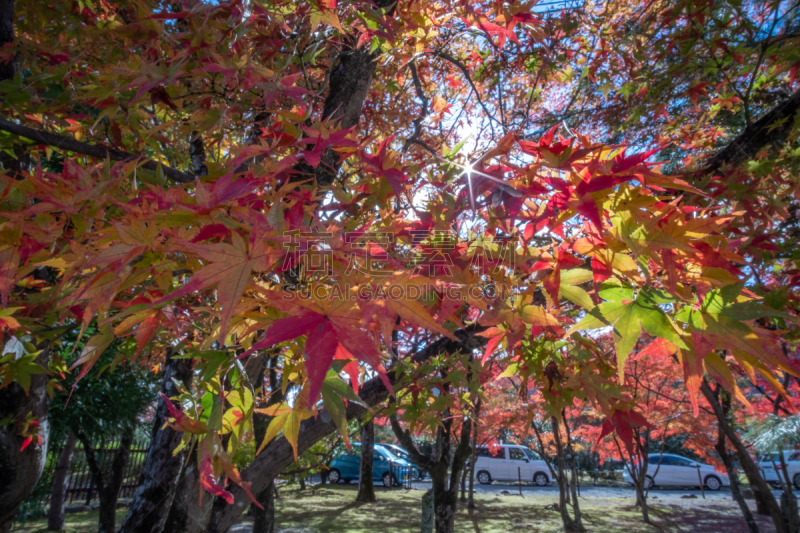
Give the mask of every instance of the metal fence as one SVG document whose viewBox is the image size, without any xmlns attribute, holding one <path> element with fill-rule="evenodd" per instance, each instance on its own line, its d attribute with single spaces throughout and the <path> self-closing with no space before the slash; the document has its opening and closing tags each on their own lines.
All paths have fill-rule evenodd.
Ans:
<svg viewBox="0 0 800 533">
<path fill-rule="evenodd" d="M 396 482 L 396 486 L 399 486 L 407 488 L 412 488 L 412 482 L 416 480 L 417 470 L 415 467 L 407 465 L 402 465 L 393 461 L 390 461 L 390 470 L 395 477 Z"/>
<path fill-rule="evenodd" d="M 83 501 L 87 506 L 93 500 L 98 498 L 97 489 L 94 484 L 82 443 L 78 442 L 75 448 L 70 466 L 67 482 L 66 502 Z M 118 497 L 124 498 L 133 496 L 149 449 L 149 441 L 145 439 L 136 439 L 131 448 L 124 470 L 123 482 Z M 115 439 L 93 449 L 98 463 L 106 480 L 111 474 L 111 469 L 114 457 L 119 447 L 119 439 Z M 54 446 L 48 454 L 46 465 L 40 482 L 51 492 L 55 467 L 63 447 L 63 443 L 59 446 Z"/>
</svg>

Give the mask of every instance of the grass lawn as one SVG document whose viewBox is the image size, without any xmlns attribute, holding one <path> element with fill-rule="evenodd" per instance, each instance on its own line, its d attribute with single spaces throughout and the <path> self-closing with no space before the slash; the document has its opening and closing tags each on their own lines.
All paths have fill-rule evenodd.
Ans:
<svg viewBox="0 0 800 533">
<path fill-rule="evenodd" d="M 65 531 L 72 533 L 95 533 L 98 527 L 99 513 L 97 510 L 89 512 L 70 513 L 65 515 Z M 45 517 L 40 519 L 27 521 L 23 526 L 17 522 L 11 532 L 40 533 L 48 532 L 47 525 L 47 518 Z M 127 512 L 126 508 L 116 510 L 116 525 L 118 529 L 121 526 Z"/>
<path fill-rule="evenodd" d="M 418 533 L 420 525 L 422 490 L 391 490 L 376 489 L 378 502 L 366 504 L 353 502 L 357 489 L 356 485 L 316 485 L 303 491 L 295 487 L 280 489 L 280 498 L 276 500 L 277 533 Z M 653 525 L 645 525 L 632 499 L 581 498 L 580 502 L 584 523 L 589 533 L 685 532 L 712 533 L 748 533 L 737 506 L 730 500 L 651 500 L 650 508 Z M 456 518 L 456 532 L 463 533 L 563 532 L 559 513 L 552 507 L 556 500 L 553 496 L 532 496 L 476 494 L 477 509 L 470 513 L 461 505 Z M 66 515 L 66 532 L 89 533 L 97 530 L 98 511 Z M 21 533 L 45 533 L 46 517 L 13 529 Z M 231 529 L 232 533 L 250 533 L 252 521 L 246 518 Z M 773 533 L 774 529 L 768 517 L 757 517 L 761 533 Z M 118 509 L 117 524 L 121 524 L 127 509 Z"/>
<path fill-rule="evenodd" d="M 295 488 L 281 490 L 275 507 L 279 533 L 372 533 L 419 532 L 422 490 L 382 490 L 377 493 L 377 502 L 366 504 L 353 502 L 358 489 L 355 485 L 321 486 L 317 485 L 304 491 Z M 747 528 L 736 504 L 730 500 L 652 500 L 650 508 L 653 525 L 643 524 L 639 510 L 635 507 L 632 499 L 581 498 L 580 503 L 584 524 L 589 532 L 606 533 L 666 532 L 731 533 L 747 533 Z M 456 519 L 456 532 L 469 533 L 563 532 L 560 514 L 552 508 L 557 499 L 549 496 L 532 496 L 476 494 L 477 509 L 471 513 L 460 505 Z M 758 517 L 760 532 L 765 533 L 775 531 L 768 518 Z M 250 531 L 247 520 L 236 528 L 236 533 Z"/>
</svg>

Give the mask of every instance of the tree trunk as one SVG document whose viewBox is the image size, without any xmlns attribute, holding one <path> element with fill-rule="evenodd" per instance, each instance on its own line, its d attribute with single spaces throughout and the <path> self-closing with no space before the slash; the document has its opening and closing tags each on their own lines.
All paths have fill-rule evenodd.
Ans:
<svg viewBox="0 0 800 533">
<path fill-rule="evenodd" d="M 567 505 L 570 498 L 570 491 L 564 447 L 561 442 L 560 428 L 557 418 L 552 416 L 551 421 L 556 446 L 558 467 L 557 478 L 559 489 L 559 510 L 565 530 L 575 532 L 581 532 L 585 531 L 581 521 L 579 512 L 576 512 L 576 516 L 574 520 L 569 512 Z M 576 509 L 579 505 L 576 497 L 572 503 L 573 509 Z"/>
<path fill-rule="evenodd" d="M 15 37 L 14 32 L 14 0 L 0 0 L 0 47 L 13 42 Z M 12 60 L 13 61 L 0 63 L 0 81 L 8 80 L 12 79 L 16 71 L 16 62 Z"/>
<path fill-rule="evenodd" d="M 570 428 L 566 416 L 565 411 L 562 410 L 563 422 L 566 434 L 566 448 L 569 454 L 570 468 L 570 485 L 574 518 L 574 522 L 579 531 L 583 528 L 582 524 L 581 513 L 578 500 L 577 491 L 578 476 L 575 461 L 575 455 L 572 446 Z"/>
<path fill-rule="evenodd" d="M 640 483 L 635 483 L 635 489 L 637 497 L 637 505 L 641 508 L 642 518 L 645 523 L 650 524 L 649 512 L 646 495 L 644 490 Z"/>
<path fill-rule="evenodd" d="M 457 484 L 453 487 L 447 487 L 445 471 L 444 475 L 445 479 L 444 483 L 434 483 L 434 517 L 435 533 L 454 533 L 454 520 L 457 507 Z"/>
<path fill-rule="evenodd" d="M 54 471 L 53 485 L 48 513 L 48 530 L 59 531 L 64 529 L 65 518 L 64 509 L 69 471 L 74 451 L 78 440 L 75 434 L 70 433 L 67 438 L 66 442 L 59 455 L 59 458 Z"/>
<path fill-rule="evenodd" d="M 798 514 L 798 501 L 795 495 L 790 491 L 783 491 L 780 498 L 781 507 L 788 530 L 791 533 L 800 533 L 800 517 Z"/>
<path fill-rule="evenodd" d="M 739 486 L 738 475 L 733 466 L 733 462 L 729 453 L 726 447 L 726 436 L 721 426 L 719 426 L 718 433 L 718 439 L 715 445 L 715 449 L 720 457 L 726 469 L 727 474 L 730 480 L 730 486 L 733 500 L 737 503 L 743 515 L 748 527 L 750 533 L 759 533 L 758 527 L 753 515 L 742 494 Z M 730 411 L 731 401 L 730 394 L 723 390 L 719 390 L 721 395 L 720 400 L 723 413 L 727 420 Z"/>
<path fill-rule="evenodd" d="M 48 402 L 46 391 L 47 374 L 36 374 L 31 377 L 31 382 L 28 395 L 16 382 L 0 390 L 0 420 L 6 421 L 0 427 L 0 533 L 5 533 L 10 531 L 19 506 L 34 488 L 40 477 L 45 464 L 49 434 L 49 422 L 47 418 Z M 19 429 L 15 422 L 24 420 L 29 413 L 38 418 L 41 443 L 32 442 L 22 449 L 24 438 L 17 434 Z M 49 355 L 49 347 L 45 347 L 36 360 L 37 364 L 45 365 Z M 0 2 L 0 18 L 4 10 L 9 2 Z"/>
<path fill-rule="evenodd" d="M 758 492 L 774 522 L 777 533 L 789 533 L 788 529 L 779 505 L 764 479 L 760 475 L 757 467 L 738 435 L 730 424 L 719 402 L 707 381 L 703 379 L 701 390 L 716 415 L 719 426 L 733 446 L 754 492 Z"/>
<path fill-rule="evenodd" d="M 464 467 L 461 477 L 460 484 L 461 490 L 460 503 L 466 503 L 467 500 L 466 495 L 466 477 L 468 473 L 468 469 Z"/>
<path fill-rule="evenodd" d="M 110 476 L 108 480 L 96 480 L 100 505 L 99 512 L 99 524 L 98 533 L 115 533 L 116 529 L 115 524 L 116 510 L 116 506 L 120 489 L 124 480 L 124 473 L 130 454 L 130 450 L 133 440 L 133 429 L 122 436 L 112 464 Z M 100 484 L 105 481 L 103 485 Z"/>
<path fill-rule="evenodd" d="M 275 488 L 274 481 L 271 481 L 269 485 L 258 495 L 257 500 L 264 508 L 260 510 L 257 506 L 253 506 L 254 518 L 252 533 L 275 533 L 275 509 L 274 505 L 275 493 Z"/>
<path fill-rule="evenodd" d="M 434 519 L 434 496 L 433 489 L 429 489 L 422 497 L 422 513 L 420 533 L 433 533 Z"/>
<path fill-rule="evenodd" d="M 197 466 L 197 452 L 195 447 L 191 453 L 189 458 L 181 473 L 175 493 L 163 531 L 171 533 L 199 533 L 203 531 L 210 514 L 212 498 L 207 495 L 200 499 L 201 490 Z"/>
<path fill-rule="evenodd" d="M 168 427 L 162 428 L 168 409 L 163 399 L 159 398 L 155 417 L 151 443 L 133 500 L 123 524 L 120 533 L 161 533 L 166 521 L 180 475 L 184 456 L 180 454 L 176 456 L 172 453 L 181 442 L 183 434 Z M 187 388 L 191 386 L 192 372 L 192 359 L 176 359 L 169 353 L 165 363 L 161 392 L 168 397 L 178 396 L 178 390 L 172 378 L 183 383 Z"/>
<path fill-rule="evenodd" d="M 359 483 L 356 501 L 361 502 L 374 502 L 376 499 L 374 488 L 373 473 L 374 431 L 374 422 L 371 420 L 362 425 L 361 430 L 361 460 L 359 472 Z"/>
</svg>

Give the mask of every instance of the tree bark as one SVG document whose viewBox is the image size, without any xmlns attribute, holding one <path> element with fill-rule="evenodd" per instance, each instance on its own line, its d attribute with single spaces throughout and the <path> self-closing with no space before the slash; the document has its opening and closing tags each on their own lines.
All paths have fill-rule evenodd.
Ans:
<svg viewBox="0 0 800 533">
<path fill-rule="evenodd" d="M 124 480 L 124 475 L 130 454 L 130 450 L 133 442 L 133 429 L 126 433 L 121 437 L 120 444 L 112 464 L 111 473 L 110 477 L 104 489 L 99 489 L 99 499 L 100 503 L 99 516 L 99 526 L 98 533 L 115 533 L 116 506 L 120 490 Z"/>
<path fill-rule="evenodd" d="M 701 391 L 712 408 L 717 418 L 720 429 L 723 431 L 736 452 L 741 465 L 747 476 L 753 491 L 760 496 L 775 525 L 776 533 L 789 533 L 788 529 L 779 505 L 764 479 L 760 475 L 757 467 L 738 435 L 729 422 L 720 404 L 706 379 L 702 380 Z"/>
<path fill-rule="evenodd" d="M 454 520 L 458 502 L 458 483 L 467 458 L 471 453 L 470 442 L 473 423 L 469 418 L 464 419 L 458 446 L 452 458 L 452 465 L 450 459 L 450 448 L 452 421 L 451 417 L 445 415 L 443 424 L 438 428 L 436 442 L 431 456 L 422 455 L 414 444 L 409 431 L 404 431 L 398 421 L 396 415 L 391 415 L 389 419 L 393 430 L 401 445 L 409 454 L 412 462 L 418 465 L 429 473 L 432 483 L 434 506 L 434 527 L 436 533 L 454 533 Z M 450 478 L 446 477 L 450 466 Z"/>
<path fill-rule="evenodd" d="M 67 438 L 66 442 L 59 455 L 59 458 L 54 471 L 53 485 L 48 513 L 48 530 L 59 531 L 64 529 L 65 518 L 64 511 L 64 506 L 66 495 L 69 470 L 76 445 L 78 440 L 75 434 L 70 433 Z"/>
<path fill-rule="evenodd" d="M 374 487 L 373 472 L 374 432 L 374 420 L 370 420 L 361 426 L 361 459 L 359 473 L 359 483 L 356 501 L 361 502 L 374 502 L 376 499 Z"/>
<path fill-rule="evenodd" d="M 254 519 L 252 533 L 275 533 L 275 507 L 274 503 L 275 495 L 274 479 L 257 497 L 258 502 L 263 506 L 263 510 L 253 505 Z"/>
<path fill-rule="evenodd" d="M 746 128 L 723 149 L 716 153 L 699 173 L 702 175 L 713 174 L 726 165 L 735 166 L 752 157 L 765 146 L 784 140 L 792 127 L 794 116 L 800 108 L 800 89 L 794 93 L 784 102 L 774 108 Z"/>
<path fill-rule="evenodd" d="M 251 465 L 242 471 L 242 479 L 252 482 L 251 489 L 254 494 L 259 493 L 287 467 L 294 461 L 294 453 L 292 447 L 286 439 L 282 437 L 269 443 L 256 458 Z M 460 350 L 466 352 L 485 346 L 486 339 L 476 334 L 486 329 L 481 326 L 471 326 L 454 333 L 458 341 L 447 338 L 438 339 L 405 361 L 418 364 L 442 353 L 451 353 Z M 324 408 L 317 417 L 303 421 L 298 437 L 298 454 L 305 452 L 315 443 L 336 430 L 331 417 Z M 215 498 L 212 511 L 212 515 L 207 528 L 207 533 L 224 533 L 231 527 L 246 508 L 245 506 L 229 505 L 222 498 Z M 368 381 L 360 388 L 359 395 L 362 403 L 371 407 L 385 401 L 389 396 L 389 392 L 379 377 Z M 363 416 L 365 412 L 364 407 L 350 401 L 345 413 L 349 420 Z M 230 484 L 225 488 L 232 493 L 237 501 L 246 501 L 247 496 L 238 485 Z M 394 385 L 398 381 L 391 368 L 388 372 L 390 382 Z"/>
<path fill-rule="evenodd" d="M 196 448 L 191 451 L 190 456 L 181 473 L 172 503 L 163 530 L 170 533 L 199 533 L 203 531 L 210 514 L 212 498 L 205 494 L 201 501 L 200 495 L 201 491 L 197 466 Z"/>
<path fill-rule="evenodd" d="M 119 533 L 160 533 L 164 527 L 180 475 L 184 456 L 180 454 L 176 456 L 172 453 L 181 442 L 183 434 L 168 427 L 162 428 L 168 409 L 163 399 L 159 398 L 154 423 L 151 443 L 133 500 Z M 165 363 L 161 392 L 168 397 L 178 396 L 178 389 L 172 378 L 183 383 L 187 388 L 191 386 L 192 372 L 192 359 L 176 359 L 169 353 Z"/>
<path fill-rule="evenodd" d="M 133 439 L 133 427 L 123 434 L 113 460 L 110 474 L 107 478 L 102 469 L 102 461 L 98 461 L 91 441 L 83 432 L 76 435 L 83 445 L 85 455 L 90 471 L 95 488 L 96 487 L 100 503 L 98 533 L 114 533 L 116 529 L 115 524 L 115 518 L 116 504 L 121 486 L 124 479 L 124 471 L 128 460 Z"/>
<path fill-rule="evenodd" d="M 475 416 L 476 414 L 476 421 L 472 431 L 471 444 L 471 458 L 468 469 L 469 488 L 467 505 L 468 509 L 475 509 L 474 496 L 474 478 L 475 466 L 477 458 L 477 449 L 478 427 L 477 421 L 479 417 L 481 402 L 480 398 L 476 403 Z"/>
<path fill-rule="evenodd" d="M 725 433 L 720 424 L 718 427 L 718 439 L 715 445 L 715 449 L 720 457 L 726 469 L 727 474 L 730 480 L 732 497 L 739 507 L 747 524 L 750 533 L 759 533 L 758 527 L 753 515 L 742 494 L 739 486 L 738 475 L 733 466 L 733 462 L 726 446 L 726 438 Z M 720 402 L 724 416 L 728 418 L 730 412 L 731 402 L 730 394 L 723 390 L 720 390 Z"/>
<path fill-rule="evenodd" d="M 466 477 L 468 473 L 468 468 L 464 468 L 461 476 L 460 483 L 460 491 L 461 489 L 460 502 L 462 503 L 467 503 L 466 492 Z"/>
<path fill-rule="evenodd" d="M 557 454 L 558 470 L 556 473 L 556 477 L 559 487 L 559 510 L 565 530 L 575 532 L 581 532 L 585 531 L 580 516 L 577 498 L 573 498 L 572 505 L 575 511 L 575 519 L 570 514 L 567 505 L 570 498 L 570 483 L 567 472 L 568 470 L 565 455 L 565 448 L 561 441 L 560 429 L 560 425 L 556 417 L 552 417 L 551 421 Z"/>
<path fill-rule="evenodd" d="M 0 427 L 0 533 L 5 533 L 10 531 L 19 506 L 33 489 L 41 476 L 46 458 L 49 434 L 48 407 L 48 397 L 46 393 L 47 374 L 32 375 L 28 395 L 16 382 L 0 390 L 0 420 L 9 420 Z M 38 418 L 41 444 L 31 443 L 22 450 L 24 438 L 17 434 L 19 430 L 15 422 L 24 420 L 29 413 Z M 43 349 L 36 362 L 41 365 L 45 365 L 49 355 L 49 346 Z"/>
<path fill-rule="evenodd" d="M 14 8 L 15 0 L 0 0 L 0 47 L 13 42 L 15 38 L 14 25 Z M 12 61 L 0 63 L 0 81 L 12 79 L 16 71 L 16 61 Z"/>
</svg>

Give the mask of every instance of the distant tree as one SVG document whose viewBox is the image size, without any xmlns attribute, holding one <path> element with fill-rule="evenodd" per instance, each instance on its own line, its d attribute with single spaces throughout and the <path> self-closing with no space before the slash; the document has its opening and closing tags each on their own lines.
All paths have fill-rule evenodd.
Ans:
<svg viewBox="0 0 800 533">
<path fill-rule="evenodd" d="M 62 382 L 63 387 L 55 392 L 50 409 L 51 431 L 55 442 L 66 442 L 59 464 L 64 463 L 76 440 L 82 444 L 94 486 L 100 500 L 99 533 L 115 533 L 115 516 L 116 504 L 130 450 L 137 430 L 156 396 L 156 377 L 143 365 L 144 361 L 130 361 L 122 352 L 136 348 L 134 344 L 122 339 L 113 342 L 100 356 L 97 363 L 83 380 L 77 381 L 75 374 L 68 374 Z M 63 526 L 64 485 L 66 470 L 62 469 L 54 479 L 53 493 L 59 497 L 51 499 L 49 529 L 62 530 Z M 53 351 L 53 357 L 58 358 L 68 365 L 77 359 L 85 345 L 84 341 L 76 342 L 77 332 L 73 331 L 62 336 L 60 346 Z M 105 448 L 113 442 L 119 442 L 108 473 L 102 469 L 102 460 L 94 450 Z"/>
</svg>

